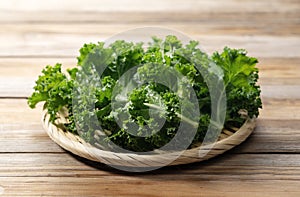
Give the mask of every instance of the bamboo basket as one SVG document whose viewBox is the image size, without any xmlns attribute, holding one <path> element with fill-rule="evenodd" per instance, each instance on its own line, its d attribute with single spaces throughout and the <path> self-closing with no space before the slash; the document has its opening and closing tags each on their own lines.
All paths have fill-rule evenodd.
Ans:
<svg viewBox="0 0 300 197">
<path fill-rule="evenodd" d="M 53 124 L 49 121 L 49 115 L 46 110 L 43 111 L 42 122 L 44 128 L 52 140 L 66 150 L 71 152 L 76 155 L 94 161 L 114 166 L 137 167 L 161 167 L 167 165 L 173 165 L 186 164 L 206 160 L 221 154 L 228 150 L 229 150 L 243 142 L 251 134 L 255 127 L 255 118 L 247 118 L 241 128 L 236 128 L 230 131 L 223 129 L 217 142 L 211 145 L 206 145 L 193 148 L 178 152 L 161 152 L 156 155 L 147 155 L 135 154 L 119 153 L 108 151 L 104 151 L 97 148 L 86 142 L 77 135 L 64 131 Z M 177 158 L 169 163 L 170 157 Z M 207 153 L 203 156 L 199 156 L 203 152 Z"/>
</svg>

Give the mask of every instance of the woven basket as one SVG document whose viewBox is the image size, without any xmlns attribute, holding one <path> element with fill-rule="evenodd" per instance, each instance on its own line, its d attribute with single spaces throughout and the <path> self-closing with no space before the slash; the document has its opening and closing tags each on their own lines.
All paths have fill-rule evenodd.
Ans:
<svg viewBox="0 0 300 197">
<path fill-rule="evenodd" d="M 228 150 L 229 150 L 238 145 L 242 142 L 251 134 L 255 127 L 255 118 L 247 119 L 241 128 L 234 128 L 231 130 L 223 130 L 217 142 L 212 145 L 201 146 L 178 152 L 161 152 L 156 155 L 147 155 L 133 154 L 119 153 L 101 150 L 84 141 L 82 138 L 69 132 L 66 132 L 52 124 L 49 120 L 49 114 L 45 110 L 42 119 L 43 126 L 51 139 L 63 148 L 77 155 L 85 158 L 94 161 L 116 166 L 139 167 L 159 167 L 167 165 L 174 165 L 191 163 L 206 160 L 221 154 Z M 170 163 L 170 158 L 177 158 Z M 199 156 L 204 152 L 204 156 Z"/>
</svg>

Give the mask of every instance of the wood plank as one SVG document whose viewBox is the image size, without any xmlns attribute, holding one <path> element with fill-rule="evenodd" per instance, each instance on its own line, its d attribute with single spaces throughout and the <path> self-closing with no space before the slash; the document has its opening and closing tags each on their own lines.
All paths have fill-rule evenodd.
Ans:
<svg viewBox="0 0 300 197">
<path fill-rule="evenodd" d="M 296 99 L 274 99 L 262 98 L 263 108 L 260 112 L 260 118 L 272 120 L 296 120 L 300 119 L 300 113 L 299 115 L 300 107 L 300 100 Z"/>
<path fill-rule="evenodd" d="M 61 11 L 79 11 L 83 12 L 104 11 L 110 11 L 115 12 L 120 11 L 124 11 L 128 12 L 137 11 L 147 12 L 152 11 L 165 11 L 176 10 L 193 11 L 195 10 L 205 12 L 215 12 L 219 13 L 230 12 L 238 13 L 249 12 L 296 12 L 300 9 L 298 0 L 289 0 L 284 2 L 277 0 L 245 1 L 241 2 L 233 0 L 220 0 L 217 2 L 213 1 L 181 0 L 168 0 L 162 1 L 158 0 L 146 1 L 124 0 L 120 2 L 116 0 L 103 0 L 100 2 L 96 0 L 86 0 L 84 4 L 81 0 L 66 1 L 62 2 L 57 0 L 41 2 L 37 0 L 27 0 L 26 3 L 21 0 L 16 0 L 12 1 L 4 1 L 0 3 L 0 10 L 5 11 L 12 11 L 16 12 L 21 11 L 50 11 L 54 10 Z"/>
<path fill-rule="evenodd" d="M 38 58 L 1 58 L 0 61 L 0 78 L 8 77 L 11 78 L 15 77 L 16 78 L 20 78 L 25 77 L 31 80 L 37 79 L 37 78 L 41 73 L 42 69 L 46 67 L 46 65 L 54 65 L 57 63 L 61 63 L 63 67 L 62 69 L 65 70 L 72 67 L 76 66 L 77 62 L 77 61 L 76 57 L 68 58 L 59 57 L 49 58 L 40 58 L 36 57 Z"/>
<path fill-rule="evenodd" d="M 290 86 L 296 85 L 300 85 L 300 58 L 258 58 L 259 62 L 257 65 L 260 71 L 259 72 L 259 78 L 260 76 L 259 83 L 261 84 L 270 86 L 275 87 L 272 85 L 292 85 Z M 276 94 L 275 90 L 273 93 Z"/>
<path fill-rule="evenodd" d="M 263 98 L 284 99 L 299 99 L 300 97 L 300 85 L 296 84 L 298 85 L 261 85 L 261 94 Z M 297 79 L 296 82 L 297 84 Z"/>
<path fill-rule="evenodd" d="M 225 154 L 216 158 L 203 162 L 171 167 L 165 167 L 157 170 L 151 173 L 141 174 L 136 174 L 143 178 L 155 178 L 159 180 L 189 180 L 189 177 L 193 177 L 197 180 L 246 180 L 280 180 L 284 179 L 295 180 L 300 180 L 300 154 Z M 123 178 L 113 174 L 120 172 L 110 167 L 100 163 L 91 162 L 79 157 L 68 154 L 36 153 L 26 153 L 28 154 L 19 153 L 17 154 L 0 154 L 0 177 L 91 177 L 98 178 L 103 177 L 112 179 Z M 181 172 L 177 174 L 173 172 Z"/>
<path fill-rule="evenodd" d="M 122 13 L 118 12 L 95 13 L 87 12 L 83 13 L 71 12 L 44 12 L 30 13 L 0 12 L 0 23 L 4 26 L 3 30 L 8 29 L 7 24 L 17 24 L 18 27 L 28 23 L 29 29 L 35 30 L 37 25 L 40 29 L 44 26 L 52 30 L 41 30 L 41 32 L 53 31 L 68 32 L 72 31 L 72 26 L 75 26 L 75 31 L 82 33 L 91 33 L 95 28 L 97 35 L 105 34 L 110 36 L 127 29 L 139 27 L 152 26 L 159 26 L 173 28 L 186 33 L 190 35 L 194 33 L 200 33 L 206 35 L 220 34 L 223 35 L 233 34 L 244 35 L 257 35 L 261 34 L 266 35 L 290 35 L 294 36 L 299 35 L 299 13 L 280 13 L 276 12 L 272 14 L 267 14 L 262 12 L 258 13 L 239 13 L 238 18 L 236 13 L 214 13 L 210 12 L 206 13 L 200 12 L 155 12 L 151 13 L 139 12 Z M 19 30 L 13 29 L 9 32 L 14 32 Z M 100 28 L 103 24 L 104 28 Z"/>
<path fill-rule="evenodd" d="M 88 21 L 62 23 L 60 20 L 54 23 L 49 22 L 39 22 L 21 23 L 3 22 L 0 21 L 2 27 L 0 30 L 1 33 L 10 32 L 18 32 L 23 34 L 44 33 L 84 34 L 82 35 L 95 34 L 100 36 L 113 35 L 123 30 L 135 28 L 139 26 L 163 26 L 183 32 L 190 35 L 198 34 L 205 35 L 225 35 L 229 34 L 240 35 L 264 35 L 293 36 L 300 34 L 300 29 L 297 21 L 292 18 L 298 16 L 290 16 L 288 20 L 286 15 L 282 15 L 281 18 L 285 18 L 290 22 L 283 21 L 277 13 L 272 16 L 268 15 L 264 16 L 258 16 L 256 15 L 249 20 L 250 16 L 237 18 L 228 14 L 221 17 L 218 15 L 204 16 L 199 14 L 194 16 L 191 14 L 182 13 L 178 14 L 174 13 L 142 13 L 140 18 L 131 13 L 123 16 L 119 13 L 106 13 L 109 15 L 120 15 L 120 19 L 108 18 L 112 21 L 102 21 L 98 22 Z M 94 17 L 101 19 L 106 16 Z M 143 20 L 139 19 L 143 16 Z M 134 21 L 135 18 L 139 21 Z M 186 18 L 182 17 L 186 15 Z"/>
<path fill-rule="evenodd" d="M 32 124 L 24 122 L 25 123 L 4 124 L 0 124 L 0 153 L 24 153 L 39 152 L 50 153 L 48 152 L 55 153 L 61 153 L 65 151 L 52 141 L 44 130 L 41 123 L 38 121 Z M 31 120 L 33 122 L 35 121 Z"/>
<path fill-rule="evenodd" d="M 0 97 L 27 97 L 31 95 L 33 91 L 33 87 L 35 86 L 35 82 L 41 74 L 42 69 L 47 65 L 54 65 L 57 63 L 62 63 L 64 72 L 68 68 L 73 67 L 73 65 L 76 65 L 76 58 L 63 58 L 58 57 L 54 58 L 23 58 L 3 59 L 0 62 Z"/>
<path fill-rule="evenodd" d="M 0 185 L 3 187 L 5 195 L 16 195 L 22 192 L 22 195 L 36 195 L 41 194 L 48 195 L 53 194 L 60 195 L 87 195 L 99 192 L 103 195 L 123 194 L 129 196 L 136 195 L 141 196 L 149 194 L 154 195 L 161 195 L 162 190 L 165 194 L 172 195 L 178 194 L 199 195 L 200 191 L 205 191 L 205 194 L 215 195 L 220 194 L 228 194 L 236 196 L 241 192 L 250 194 L 253 192 L 258 192 L 265 196 L 274 192 L 280 196 L 289 192 L 293 194 L 299 194 L 300 160 L 299 155 L 272 155 L 268 154 L 264 155 L 225 155 L 206 162 L 195 164 L 162 169 L 146 174 L 120 174 L 114 170 L 110 170 L 103 166 L 98 166 L 99 169 L 87 165 L 83 165 L 82 160 L 77 160 L 69 155 L 61 154 L 11 154 L 6 155 L 0 154 L 0 159 L 5 161 L 0 163 L 1 168 Z M 139 185 L 139 193 L 133 186 Z"/>
<path fill-rule="evenodd" d="M 219 180 L 199 181 L 187 180 L 183 181 L 173 180 L 166 180 L 162 181 L 157 179 L 145 178 L 146 179 L 140 178 L 134 179 L 130 177 L 115 180 L 108 177 L 102 178 L 94 178 L 68 177 L 64 178 L 58 177 L 25 177 L 9 178 L 5 177 L 0 179 L 0 182 L 3 182 L 4 192 L 5 196 L 16 196 L 20 195 L 25 196 L 107 196 L 125 196 L 136 197 L 163 196 L 217 196 L 240 197 L 241 193 L 246 197 L 250 196 L 265 197 L 273 196 L 276 197 L 283 196 L 298 197 L 300 193 L 299 190 L 299 181 L 283 180 L 270 181 L 266 180 L 260 181 L 249 181 L 245 180 L 241 181 L 225 181 Z"/>
<path fill-rule="evenodd" d="M 37 109 L 33 110 L 29 108 L 27 104 L 27 100 L 25 99 L 0 99 L 0 124 L 15 124 L 22 123 L 20 124 L 28 123 L 26 124 L 36 123 L 40 123 L 41 120 L 42 108 L 41 104 L 37 106 Z"/>
<path fill-rule="evenodd" d="M 269 120 L 260 118 L 257 120 L 257 124 L 256 128 L 248 139 L 239 146 L 233 149 L 231 153 L 300 153 L 300 146 L 299 142 L 300 138 L 300 125 L 299 120 Z"/>
<path fill-rule="evenodd" d="M 234 24 L 234 20 L 238 25 L 242 22 L 252 24 L 256 21 L 259 27 L 262 23 L 261 19 L 263 18 L 265 23 L 269 25 L 285 26 L 286 25 L 297 25 L 298 23 L 299 12 L 295 11 L 287 12 L 257 12 L 254 10 L 246 12 L 242 9 L 237 10 L 237 12 L 214 12 L 213 10 L 205 11 L 201 10 L 191 11 L 174 10 L 164 11 L 153 11 L 149 12 L 133 11 L 128 12 L 124 11 L 112 12 L 111 11 L 91 12 L 76 10 L 78 11 L 56 11 L 55 9 L 50 11 L 11 11 L 3 10 L 0 14 L 0 24 L 7 24 L 11 23 L 16 24 L 39 24 L 44 23 L 49 24 L 53 23 L 58 24 L 85 24 L 89 23 L 96 24 L 123 23 L 134 24 L 151 23 L 151 22 L 155 23 L 170 24 L 186 22 L 191 23 L 196 23 L 208 21 L 215 22 L 221 22 Z M 287 21 L 290 23 L 283 23 Z M 253 6 L 252 9 L 256 9 Z"/>
<path fill-rule="evenodd" d="M 61 34 L 39 33 L 30 33 L 26 34 L 7 32 L 5 33 L 1 33 L 0 42 L 2 43 L 0 47 L 0 57 L 16 57 L 20 56 L 25 57 L 31 56 L 36 57 L 46 57 L 50 56 L 67 57 L 75 57 L 78 53 L 79 48 L 85 43 L 103 41 L 113 35 L 108 35 L 104 36 L 97 34 L 82 35 L 78 34 Z M 273 57 L 292 58 L 300 56 L 300 40 L 298 36 L 291 36 L 287 37 L 277 36 L 242 35 L 244 36 L 230 35 L 206 35 L 193 34 L 189 35 L 192 39 L 199 40 L 203 49 L 210 53 L 217 50 L 222 50 L 225 45 L 234 48 L 244 48 L 248 50 L 250 55 L 258 57 Z M 135 41 L 142 41 L 149 40 L 153 33 L 145 32 L 140 32 L 137 34 L 133 34 L 129 39 Z"/>
</svg>

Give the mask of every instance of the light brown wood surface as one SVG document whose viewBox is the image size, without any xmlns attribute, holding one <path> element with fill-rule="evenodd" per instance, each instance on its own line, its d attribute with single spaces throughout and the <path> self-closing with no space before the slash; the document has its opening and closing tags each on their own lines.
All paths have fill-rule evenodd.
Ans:
<svg viewBox="0 0 300 197">
<path fill-rule="evenodd" d="M 146 1 L 126 0 L 122 1 L 70 0 L 39 1 L 35 0 L 14 0 L 10 1 L 0 1 L 0 195 L 7 196 L 267 196 L 300 196 L 300 0 L 247 0 L 243 1 L 229 0 L 212 1 L 208 0 L 160 0 Z M 138 174 L 120 172 L 104 165 L 94 163 L 67 153 L 52 141 L 43 130 L 41 124 L 41 106 L 34 110 L 29 109 L 25 99 L 31 94 L 34 83 L 44 65 L 60 62 L 67 68 L 75 65 L 79 49 L 84 43 L 101 41 L 119 32 L 133 28 L 146 26 L 158 26 L 176 29 L 199 41 L 209 53 L 215 50 L 221 50 L 225 45 L 247 49 L 250 55 L 255 56 L 259 59 L 260 77 L 259 83 L 262 89 L 263 108 L 260 113 L 256 129 L 246 142 L 221 156 L 205 162 L 182 166 L 169 167 L 148 173 Z"/>
</svg>

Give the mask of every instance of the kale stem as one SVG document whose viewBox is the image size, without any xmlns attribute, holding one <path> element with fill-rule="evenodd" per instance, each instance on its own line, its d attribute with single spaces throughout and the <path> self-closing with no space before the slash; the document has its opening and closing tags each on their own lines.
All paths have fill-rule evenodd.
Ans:
<svg viewBox="0 0 300 197">
<path fill-rule="evenodd" d="M 198 122 L 196 122 L 192 120 L 177 112 L 174 113 L 179 117 L 179 118 L 192 126 L 196 128 L 198 128 Z M 159 106 L 154 104 L 148 103 L 144 103 L 144 105 L 145 105 L 152 108 L 156 109 L 160 111 L 166 111 L 163 109 Z"/>
<path fill-rule="evenodd" d="M 176 115 L 184 121 L 189 124 L 196 128 L 198 128 L 198 122 L 196 122 L 188 118 L 177 112 L 175 112 Z"/>
</svg>

